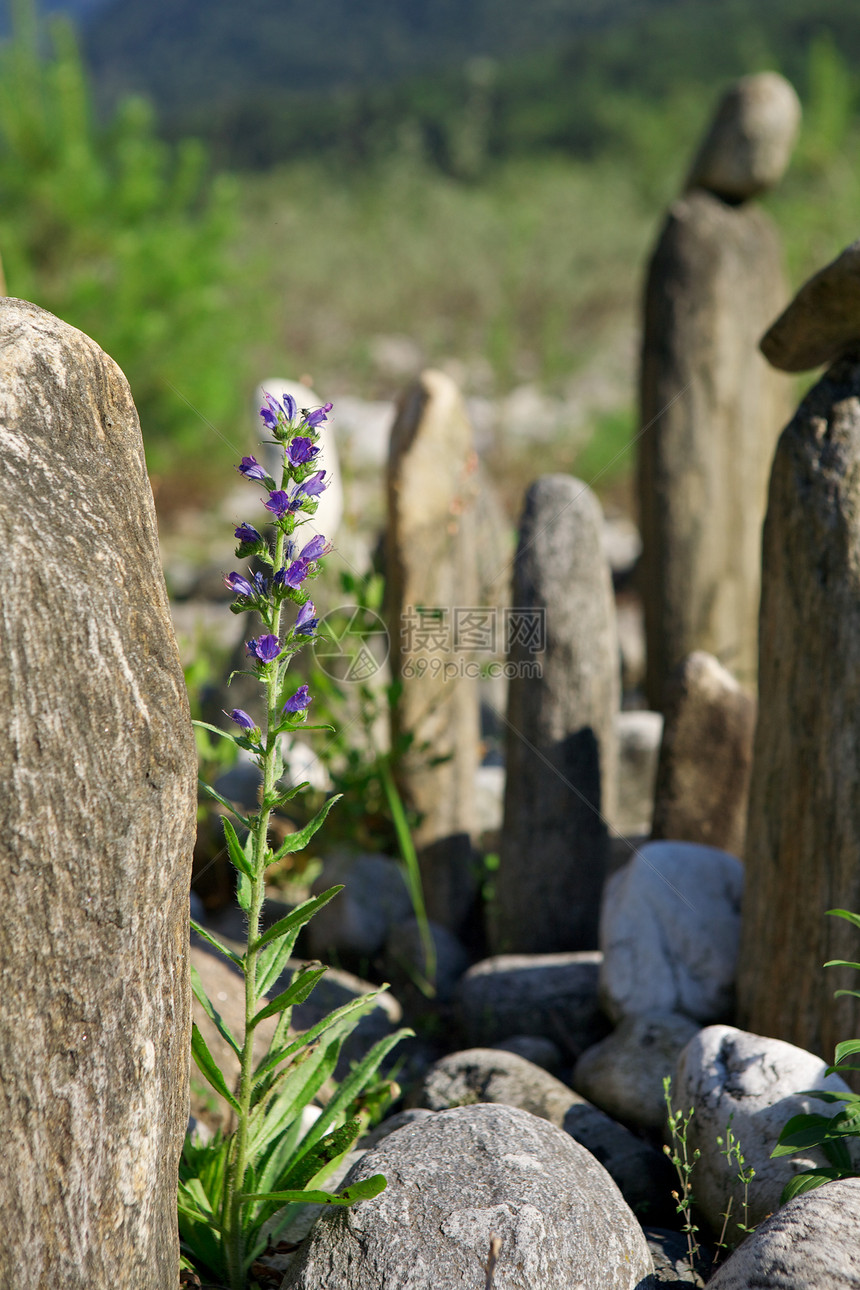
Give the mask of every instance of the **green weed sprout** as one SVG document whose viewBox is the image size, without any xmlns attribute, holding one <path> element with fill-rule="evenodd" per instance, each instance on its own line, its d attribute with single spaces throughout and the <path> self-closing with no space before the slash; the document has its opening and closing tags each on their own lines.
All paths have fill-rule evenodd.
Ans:
<svg viewBox="0 0 860 1290">
<path fill-rule="evenodd" d="M 742 1232 L 745 1236 L 751 1234 L 755 1229 L 749 1225 L 749 1186 L 755 1176 L 755 1170 L 752 1166 L 746 1167 L 745 1158 L 742 1153 L 740 1141 L 734 1134 L 731 1127 L 733 1118 L 733 1112 L 729 1119 L 724 1137 L 720 1136 L 716 1140 L 730 1167 L 734 1163 L 737 1171 L 736 1176 L 743 1186 L 742 1217 L 735 1225 L 738 1231 Z M 734 1197 L 730 1195 L 723 1216 L 723 1224 L 715 1247 L 714 1264 L 718 1261 L 721 1250 L 729 1250 L 729 1245 L 725 1238 L 732 1210 Z"/>
<path fill-rule="evenodd" d="M 819 1147 L 830 1165 L 799 1171 L 785 1186 L 781 1198 L 783 1205 L 794 1196 L 818 1187 L 829 1180 L 859 1176 L 846 1143 L 852 1138 L 860 1137 L 860 1095 L 852 1092 L 841 1093 L 820 1090 L 804 1090 L 802 1095 L 833 1104 L 839 1104 L 841 1108 L 832 1118 L 819 1114 L 803 1114 L 792 1117 L 782 1129 L 777 1146 L 771 1154 L 772 1159 Z M 846 1059 L 860 1053 L 860 1038 L 837 1043 L 834 1064 L 827 1068 L 827 1075 L 860 1070 L 858 1066 L 844 1065 Z M 828 915 L 843 918 L 860 928 L 860 915 L 843 909 L 827 910 Z M 846 960 L 831 960 L 824 967 L 842 966 L 860 971 L 860 963 Z M 860 990 L 836 990 L 834 997 L 847 996 L 860 998 Z"/>
<path fill-rule="evenodd" d="M 293 1007 L 306 1001 L 326 968 L 307 964 L 294 972 L 287 987 L 269 1001 L 266 997 L 288 965 L 299 931 L 342 888 L 336 887 L 305 902 L 264 932 L 261 920 L 267 870 L 287 855 L 302 850 L 320 828 L 337 797 L 329 798 L 311 821 L 273 851 L 268 838 L 271 813 L 306 786 L 284 786 L 280 739 L 308 726 L 309 685 L 300 685 L 292 694 L 286 676 L 290 660 L 314 635 L 318 622 L 306 585 L 320 572 L 320 560 L 331 547 L 319 534 L 298 546 L 294 534 L 313 515 L 326 484 L 317 441 L 332 405 L 301 411 L 289 395 L 280 404 L 268 394 L 260 417 L 283 453 L 282 477 L 276 482 L 253 456 L 244 457 L 237 470 L 245 479 L 263 484 L 272 539 L 247 522 L 236 527 L 237 558 L 254 558 L 267 572 L 230 573 L 224 581 L 234 595 L 233 613 L 258 613 L 265 630 L 246 644 L 252 674 L 260 683 L 266 700 L 261 721 L 239 708 L 229 714 L 239 733 L 196 723 L 254 755 L 262 782 L 259 811 L 246 817 L 207 783 L 200 787 L 229 811 L 223 827 L 230 860 L 236 871 L 238 900 L 248 919 L 246 949 L 238 955 L 192 919 L 192 928 L 240 971 L 245 987 L 244 1035 L 234 1036 L 205 993 L 198 973 L 192 969 L 192 989 L 202 1008 L 239 1061 L 241 1074 L 232 1090 L 195 1024 L 191 1052 L 203 1076 L 232 1109 L 235 1128 L 202 1146 L 186 1141 L 180 1166 L 178 1209 L 184 1263 L 218 1279 L 232 1290 L 247 1290 L 253 1262 L 278 1238 L 296 1202 L 347 1205 L 377 1195 L 386 1185 L 381 1174 L 333 1194 L 319 1186 L 360 1134 L 365 1113 L 356 1113 L 357 1100 L 373 1081 L 385 1056 L 408 1030 L 381 1039 L 341 1083 L 309 1130 L 303 1131 L 302 1113 L 333 1075 L 344 1040 L 376 999 L 373 994 L 350 1001 L 298 1036 L 289 1029 Z M 277 1021 L 267 1050 L 260 1052 L 256 1040 L 259 1023 L 275 1016 Z M 283 621 L 286 609 L 297 611 L 290 625 Z"/>
<path fill-rule="evenodd" d="M 671 1098 L 671 1077 L 665 1076 L 663 1082 L 664 1097 L 667 1109 L 667 1122 L 673 1146 L 665 1145 L 663 1150 L 675 1168 L 679 1181 L 680 1191 L 673 1191 L 672 1195 L 676 1203 L 676 1211 L 683 1219 L 681 1230 L 686 1235 L 688 1263 L 691 1273 L 696 1274 L 700 1250 L 697 1235 L 699 1229 L 693 1219 L 694 1197 L 692 1187 L 692 1170 L 700 1155 L 699 1148 L 690 1153 L 687 1140 L 688 1129 L 694 1113 L 694 1108 L 690 1109 L 686 1116 L 679 1110 L 674 1110 Z"/>
</svg>

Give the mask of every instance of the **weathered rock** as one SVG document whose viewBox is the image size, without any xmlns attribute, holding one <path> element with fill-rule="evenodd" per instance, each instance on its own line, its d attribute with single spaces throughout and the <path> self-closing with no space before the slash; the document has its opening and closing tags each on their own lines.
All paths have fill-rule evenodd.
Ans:
<svg viewBox="0 0 860 1290">
<path fill-rule="evenodd" d="M 819 1148 L 771 1160 L 771 1153 L 784 1126 L 795 1115 L 810 1113 L 835 1114 L 839 1108 L 800 1095 L 802 1090 L 817 1089 L 848 1092 L 847 1086 L 837 1075 L 826 1076 L 827 1064 L 814 1055 L 778 1040 L 765 1038 L 727 1026 L 710 1026 L 698 1033 L 681 1053 L 672 1092 L 674 1108 L 685 1114 L 691 1106 L 696 1111 L 687 1131 L 688 1149 L 702 1153 L 695 1167 L 694 1189 L 697 1205 L 715 1233 L 720 1233 L 729 1196 L 733 1198 L 728 1239 L 740 1239 L 735 1224 L 740 1220 L 754 1226 L 778 1208 L 783 1188 L 792 1176 L 804 1169 L 828 1163 Z M 749 1218 L 743 1219 L 743 1185 L 739 1182 L 737 1162 L 727 1160 L 716 1138 L 725 1136 L 729 1124 L 744 1156 L 745 1167 L 756 1170 L 749 1188 Z"/>
<path fill-rule="evenodd" d="M 396 1285 L 415 1290 L 445 1290 L 482 1284 L 492 1235 L 502 1239 L 495 1281 L 498 1290 L 570 1290 L 574 1285 L 600 1286 L 606 1290 L 650 1290 L 651 1261 L 641 1229 L 606 1172 L 591 1156 L 557 1128 L 511 1107 L 472 1106 L 451 1110 L 396 1131 L 365 1156 L 347 1177 L 347 1184 L 382 1172 L 389 1185 L 376 1199 L 323 1216 L 287 1274 L 283 1290 L 369 1290 Z"/>
<path fill-rule="evenodd" d="M 759 716 L 755 739 L 746 851 L 746 884 L 738 980 L 739 1023 L 751 1030 L 772 1034 L 829 1058 L 837 1042 L 860 1032 L 860 1007 L 856 998 L 833 998 L 835 988 L 856 988 L 856 974 L 847 969 L 820 970 L 826 960 L 857 958 L 857 931 L 841 919 L 824 917 L 829 908 L 860 910 L 860 801 L 854 771 L 860 734 L 860 352 L 835 364 L 804 400 L 780 440 L 774 463 L 764 535 Z"/>
<path fill-rule="evenodd" d="M 718 661 L 701 650 L 685 658 L 667 683 L 664 731 L 657 770 L 652 838 L 682 840 L 713 846 L 742 857 L 744 850 L 749 784 L 757 705 Z"/>
<path fill-rule="evenodd" d="M 788 165 L 801 118 L 801 107 L 796 92 L 787 80 L 774 72 L 764 72 L 742 78 L 733 85 L 722 98 L 710 128 L 693 163 L 687 183 L 688 188 L 703 188 L 730 202 L 742 201 L 772 187 L 778 183 Z"/>
<path fill-rule="evenodd" d="M 607 864 L 608 839 L 606 821 L 614 815 L 617 772 L 615 718 L 619 703 L 619 669 L 611 578 L 601 544 L 602 518 L 599 503 L 586 485 L 569 476 L 551 475 L 536 481 L 526 496 L 514 573 L 512 604 L 524 625 L 528 615 L 545 621 L 546 651 L 535 655 L 529 643 L 514 643 L 509 661 L 523 669 L 509 684 L 505 811 L 491 935 L 495 950 L 533 952 L 590 949 L 596 945 L 599 902 Z M 526 675 L 526 664 L 540 663 L 540 676 Z"/>
<path fill-rule="evenodd" d="M 426 1073 L 417 1097 L 424 1108 L 439 1111 L 455 1106 L 487 1102 L 517 1107 L 561 1127 L 595 1156 L 614 1179 L 628 1204 L 640 1215 L 668 1218 L 671 1211 L 670 1195 L 672 1178 L 666 1158 L 545 1071 L 513 1053 L 477 1048 L 455 1053 L 441 1059 Z"/>
<path fill-rule="evenodd" d="M 539 1036 L 553 1040 L 569 1058 L 573 1059 L 607 1033 L 607 1024 L 597 1001 L 601 956 L 595 951 L 566 954 L 538 955 L 499 955 L 474 964 L 460 980 L 455 997 L 456 1016 L 467 1043 L 478 1046 L 488 1046 L 515 1035 Z"/>
<path fill-rule="evenodd" d="M 654 842 L 645 844 L 629 862 L 610 877 L 605 893 L 600 928 L 603 957 L 600 973 L 600 999 L 607 1014 L 615 1020 L 653 1010 L 679 1012 L 701 1022 L 720 1020 L 732 1015 L 744 866 L 729 853 L 691 843 Z"/>
<path fill-rule="evenodd" d="M 314 895 L 343 883 L 344 889 L 308 923 L 308 946 L 311 955 L 324 961 L 369 958 L 382 947 L 391 929 L 411 915 L 412 905 L 400 863 L 387 856 L 367 853 L 358 854 L 341 852 L 326 859 L 321 872 L 311 888 Z"/>
<path fill-rule="evenodd" d="M 710 1270 L 707 1264 L 700 1260 L 691 1265 L 686 1236 L 675 1231 L 653 1227 L 644 1227 L 644 1233 L 653 1261 L 656 1287 L 671 1286 L 675 1287 L 684 1286 L 705 1287 L 705 1276 Z"/>
<path fill-rule="evenodd" d="M 638 574 L 644 602 L 647 644 L 647 695 L 650 708 L 664 710 L 664 687 L 670 671 L 693 650 L 705 649 L 726 663 L 744 684 L 754 684 L 756 674 L 760 539 L 769 468 L 778 433 L 791 411 L 790 384 L 770 369 L 756 349 L 762 331 L 787 296 L 778 237 L 768 218 L 755 207 L 734 208 L 708 193 L 696 189 L 672 205 L 650 264 L 646 289 L 640 392 L 642 436 L 639 441 L 638 496 L 643 548 Z"/>
<path fill-rule="evenodd" d="M 857 1290 L 860 1261 L 860 1178 L 845 1178 L 794 1198 L 764 1222 L 735 1252 L 708 1283 L 709 1290 L 831 1290 Z"/>
<path fill-rule="evenodd" d="M 190 996 L 187 981 L 188 898 L 196 805 L 196 757 L 188 705 L 161 572 L 153 504 L 136 412 L 124 375 L 91 339 L 32 304 L 4 298 L 0 302 L 0 539 L 0 689 L 5 735 L 0 752 L 0 853 L 2 1014 L 0 1018 L 0 1284 L 20 1290 L 80 1290 L 109 1285 L 124 1290 L 174 1290 L 177 1278 L 176 1171 L 187 1123 Z"/>
<path fill-rule="evenodd" d="M 412 736 L 411 748 L 400 764 L 401 792 L 421 819 L 415 833 L 429 917 L 456 931 L 474 898 L 475 882 L 470 836 L 475 832 L 474 785 L 479 759 L 479 715 L 477 682 L 460 672 L 455 609 L 478 606 L 476 455 L 469 422 L 456 385 L 441 372 L 429 370 L 413 383 L 400 400 L 391 436 L 388 470 L 387 587 L 393 676 L 403 684 L 392 714 L 394 737 Z"/>
<path fill-rule="evenodd" d="M 344 506 L 343 484 L 336 444 L 336 435 L 331 422 L 335 421 L 334 413 L 331 420 L 324 425 L 321 443 L 327 488 L 319 497 L 316 514 L 307 522 L 309 527 L 302 530 L 304 537 L 314 533 L 323 534 L 329 541 L 334 539 L 341 522 Z M 322 406 L 324 401 L 309 387 L 299 382 L 272 377 L 256 387 L 254 404 L 255 428 L 260 439 L 266 435 L 266 430 L 258 416 L 259 410 L 265 403 L 265 391 L 281 401 L 286 393 L 294 398 L 298 407 L 311 409 Z M 263 441 L 261 459 L 267 469 L 279 483 L 283 460 L 281 446 Z"/>
<path fill-rule="evenodd" d="M 616 718 L 619 760 L 618 796 L 614 828 L 624 836 L 647 834 L 650 830 L 654 808 L 655 781 L 663 727 L 662 714 L 641 710 L 621 711 Z"/>
<path fill-rule="evenodd" d="M 768 329 L 760 343 L 760 349 L 772 366 L 782 371 L 797 372 L 833 362 L 847 349 L 860 347 L 860 241 L 848 246 L 837 258 L 814 275 L 804 284 L 784 311 Z"/>
<path fill-rule="evenodd" d="M 512 1053 L 540 1067 L 553 1075 L 557 1075 L 562 1068 L 563 1060 L 561 1051 L 557 1044 L 553 1041 L 544 1037 L 531 1035 L 515 1035 L 493 1045 L 498 1050 Z"/>
<path fill-rule="evenodd" d="M 680 1052 L 698 1030 L 697 1024 L 681 1014 L 654 1011 L 624 1018 L 612 1034 L 582 1054 L 575 1066 L 572 1083 L 577 1092 L 618 1120 L 641 1128 L 660 1129 L 665 1123 L 667 1114 L 663 1086 L 664 1077 L 673 1075 Z"/>
<path fill-rule="evenodd" d="M 426 1002 L 426 995 L 417 983 L 423 979 L 428 979 L 427 957 L 419 923 L 415 918 L 409 917 L 392 928 L 385 946 L 384 964 L 385 976 L 404 1005 Z M 445 928 L 431 921 L 429 928 L 435 955 L 435 971 L 432 982 L 437 1002 L 448 1003 L 452 999 L 457 983 L 469 966 L 470 959 L 467 951 L 455 936 Z"/>
</svg>

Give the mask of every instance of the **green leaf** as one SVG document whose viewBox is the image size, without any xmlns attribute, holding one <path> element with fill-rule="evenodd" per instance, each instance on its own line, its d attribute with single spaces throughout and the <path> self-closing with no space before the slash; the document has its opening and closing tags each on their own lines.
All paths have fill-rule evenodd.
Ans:
<svg viewBox="0 0 860 1290">
<path fill-rule="evenodd" d="M 276 863 L 288 855 L 302 850 L 321 827 L 334 804 L 341 798 L 343 794 L 336 794 L 327 801 L 316 815 L 304 828 L 293 834 L 288 836 L 277 852 L 272 863 Z"/>
<path fill-rule="evenodd" d="M 221 1035 L 239 1057 L 241 1057 L 241 1049 L 221 1016 L 215 1009 L 205 992 L 198 970 L 192 962 L 190 969 L 192 991 L 200 1004 Z"/>
<path fill-rule="evenodd" d="M 199 787 L 204 793 L 218 802 L 231 812 L 231 814 L 243 824 L 248 829 L 252 828 L 250 819 L 239 812 L 231 802 L 210 785 L 201 779 L 198 782 Z"/>
<path fill-rule="evenodd" d="M 860 1094 L 855 1094 L 848 1091 L 842 1092 L 820 1089 L 814 1089 L 810 1090 L 803 1090 L 798 1096 L 809 1097 L 831 1103 L 839 1103 L 852 1104 L 856 1102 L 860 1103 Z"/>
<path fill-rule="evenodd" d="M 322 1138 L 311 1151 L 293 1165 L 286 1177 L 282 1179 L 280 1185 L 287 1189 L 303 1188 L 327 1165 L 350 1150 L 361 1132 L 361 1120 L 351 1119 Z"/>
<path fill-rule="evenodd" d="M 230 860 L 239 873 L 244 874 L 249 880 L 253 880 L 254 876 L 253 866 L 242 845 L 231 821 L 224 816 L 222 823 Z"/>
<path fill-rule="evenodd" d="M 860 929 L 860 915 L 851 911 L 837 908 L 826 911 L 828 915 L 842 918 L 850 922 Z"/>
<path fill-rule="evenodd" d="M 241 1201 L 257 1200 L 274 1201 L 284 1204 L 295 1202 L 343 1206 L 349 1206 L 363 1200 L 372 1199 L 386 1189 L 387 1182 L 383 1175 L 375 1175 L 368 1179 L 359 1181 L 339 1193 L 331 1193 L 320 1191 L 293 1190 L 264 1193 L 243 1193 L 239 1196 Z"/>
<path fill-rule="evenodd" d="M 801 1172 L 790 1179 L 783 1190 L 781 1198 L 781 1204 L 785 1204 L 795 1196 L 811 1190 L 840 1177 L 840 1170 L 820 1168 Z"/>
<path fill-rule="evenodd" d="M 338 893 L 343 890 L 343 885 L 338 885 L 319 895 L 302 903 L 268 929 L 250 948 L 253 951 L 258 951 L 268 944 L 293 930 L 298 930 L 303 926 Z"/>
<path fill-rule="evenodd" d="M 851 968 L 860 972 L 860 963 L 838 959 L 836 960 L 831 960 L 824 963 L 823 967 L 842 966 Z"/>
<path fill-rule="evenodd" d="M 831 1122 L 830 1118 L 821 1115 L 801 1114 L 791 1118 L 782 1129 L 778 1140 L 778 1144 L 771 1153 L 771 1158 L 795 1154 L 819 1145 L 827 1136 Z"/>
<path fill-rule="evenodd" d="M 844 989 L 839 989 L 834 992 L 834 998 L 844 997 L 849 997 L 860 998 L 860 991 Z"/>
<path fill-rule="evenodd" d="M 208 730 L 231 742 L 235 742 L 235 737 L 233 733 L 224 731 L 217 727 L 201 720 L 192 719 L 192 725 L 199 728 Z"/>
<path fill-rule="evenodd" d="M 327 969 L 323 967 L 312 969 L 308 967 L 302 969 L 297 973 L 289 987 L 259 1011 L 252 1020 L 251 1027 L 255 1027 L 259 1022 L 282 1011 L 286 1008 L 305 1001 L 318 981 L 325 973 Z"/>
<path fill-rule="evenodd" d="M 844 1174 L 853 1173 L 853 1164 L 844 1135 L 830 1138 L 821 1145 L 826 1158 L 830 1164 Z M 856 1136 L 856 1134 L 849 1134 L 845 1136 Z"/>
<path fill-rule="evenodd" d="M 847 1057 L 860 1052 L 860 1039 L 856 1039 L 839 1042 L 836 1046 L 834 1056 L 834 1063 L 839 1064 Z"/>
<path fill-rule="evenodd" d="M 242 871 L 237 874 L 236 898 L 241 909 L 247 914 L 250 910 L 251 904 L 253 897 L 253 889 L 251 881 Z"/>
<path fill-rule="evenodd" d="M 196 1023 L 192 1023 L 192 1054 L 201 1072 L 210 1084 L 228 1103 L 236 1112 L 240 1112 L 239 1104 L 229 1089 L 222 1074 L 210 1052 Z"/>
<path fill-rule="evenodd" d="M 244 959 L 232 951 L 192 918 L 190 921 L 191 928 L 200 936 L 242 970 L 244 966 Z"/>
</svg>

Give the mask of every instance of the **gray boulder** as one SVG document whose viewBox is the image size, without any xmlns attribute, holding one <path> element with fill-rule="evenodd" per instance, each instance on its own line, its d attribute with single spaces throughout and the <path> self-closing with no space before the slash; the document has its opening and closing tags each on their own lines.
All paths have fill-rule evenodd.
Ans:
<svg viewBox="0 0 860 1290">
<path fill-rule="evenodd" d="M 709 1282 L 709 1290 L 819 1290 L 856 1290 L 860 1283 L 860 1178 L 848 1178 L 829 1183 L 815 1190 L 796 1197 L 769 1218 L 742 1244 Z"/>
<path fill-rule="evenodd" d="M 768 329 L 760 343 L 761 352 L 776 369 L 791 372 L 803 371 L 834 361 L 848 348 L 854 348 L 860 339 L 860 241 L 851 244 L 835 259 L 815 274 L 803 285 L 783 312 Z"/>
<path fill-rule="evenodd" d="M 653 1011 L 624 1018 L 612 1034 L 585 1052 L 576 1063 L 572 1083 L 577 1092 L 618 1120 L 643 1128 L 660 1129 L 667 1119 L 663 1085 L 664 1077 L 673 1075 L 680 1052 L 699 1029 L 696 1023 L 681 1014 Z"/>
<path fill-rule="evenodd" d="M 729 1122 L 745 1159 L 745 1166 L 756 1170 L 749 1191 L 749 1226 L 758 1224 L 779 1207 L 781 1194 L 789 1179 L 802 1170 L 827 1163 L 819 1148 L 771 1160 L 771 1153 L 785 1124 L 792 1116 L 808 1113 L 835 1114 L 839 1107 L 802 1096 L 801 1091 L 815 1088 L 848 1093 L 847 1085 L 838 1076 L 825 1074 L 828 1064 L 812 1054 L 780 1040 L 766 1038 L 726 1026 L 711 1026 L 699 1032 L 681 1053 L 673 1086 L 673 1105 L 684 1114 L 691 1107 L 695 1112 L 688 1133 L 688 1145 L 702 1154 L 695 1168 L 694 1191 L 699 1208 L 715 1233 L 720 1231 L 728 1200 L 733 1199 L 728 1239 L 739 1239 L 735 1221 L 742 1218 L 743 1187 L 737 1177 L 737 1164 L 727 1160 L 717 1139 L 725 1136 Z"/>
<path fill-rule="evenodd" d="M 743 868 L 739 860 L 726 852 L 690 843 L 661 841 L 644 844 L 628 863 L 611 876 L 605 892 L 600 927 L 603 961 L 600 973 L 600 996 L 605 1011 L 615 1020 L 653 1010 L 680 1012 L 700 1022 L 723 1020 L 731 1015 L 739 933 Z"/>
<path fill-rule="evenodd" d="M 386 1190 L 373 1200 L 324 1214 L 287 1274 L 282 1290 L 455 1290 L 483 1283 L 492 1236 L 501 1238 L 494 1290 L 570 1290 L 574 1286 L 600 1287 L 604 1290 L 650 1290 L 652 1262 L 641 1229 L 606 1171 L 572 1139 L 550 1124 L 511 1107 L 471 1106 L 447 1111 L 392 1133 L 351 1170 L 346 1185 L 382 1173 L 387 1180 Z"/>
<path fill-rule="evenodd" d="M 410 916 L 412 908 L 401 865 L 390 857 L 371 853 L 351 854 L 344 852 L 327 859 L 321 873 L 313 885 L 313 894 L 319 894 L 336 885 L 343 884 L 345 889 L 312 919 L 307 928 L 309 954 L 328 963 L 333 956 L 353 958 L 370 957 L 382 947 L 391 928 Z"/>
<path fill-rule="evenodd" d="M 701 187 L 731 202 L 744 200 L 774 186 L 781 178 L 788 164 L 801 118 L 800 102 L 791 84 L 777 73 L 763 72 L 742 78 L 731 87 L 720 102 L 713 122 L 694 161 L 687 183 L 688 188 Z"/>
<path fill-rule="evenodd" d="M 515 1035 L 492 1046 L 498 1050 L 512 1053 L 519 1056 L 554 1075 L 558 1074 L 563 1064 L 562 1052 L 552 1040 L 540 1036 L 524 1035 Z"/>
<path fill-rule="evenodd" d="M 489 1046 L 516 1035 L 533 1035 L 553 1040 L 571 1061 L 606 1034 L 608 1027 L 599 1007 L 597 991 L 601 957 L 598 952 L 585 951 L 576 953 L 536 955 L 499 955 L 474 964 L 460 980 L 455 996 L 456 1015 L 467 1045 Z"/>
<path fill-rule="evenodd" d="M 691 1268 L 686 1236 L 676 1231 L 653 1227 L 644 1227 L 644 1232 L 654 1266 L 655 1281 L 659 1287 L 670 1286 L 676 1287 L 691 1286 L 700 1288 L 705 1286 L 705 1276 L 709 1270 L 708 1264 L 700 1257 Z"/>
<path fill-rule="evenodd" d="M 426 1004 L 427 996 L 418 983 L 427 976 L 426 954 L 418 921 L 413 917 L 408 917 L 392 927 L 385 946 L 384 961 L 385 976 L 405 1006 Z M 452 999 L 457 983 L 469 966 L 469 954 L 456 936 L 446 928 L 435 922 L 430 922 L 429 927 L 435 953 L 435 999 L 441 1003 L 448 1003 Z"/>
</svg>

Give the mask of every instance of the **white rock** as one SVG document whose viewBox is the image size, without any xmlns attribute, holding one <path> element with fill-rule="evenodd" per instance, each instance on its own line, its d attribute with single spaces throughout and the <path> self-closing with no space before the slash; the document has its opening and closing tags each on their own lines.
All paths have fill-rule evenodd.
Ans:
<svg viewBox="0 0 860 1290">
<path fill-rule="evenodd" d="M 648 1012 L 641 1016 L 625 1018 L 611 1035 L 582 1054 L 574 1069 L 573 1088 L 600 1108 L 621 1121 L 644 1128 L 660 1129 L 667 1119 L 663 1085 L 664 1077 L 673 1075 L 679 1054 L 698 1029 L 696 1023 L 678 1013 Z"/>
<path fill-rule="evenodd" d="M 600 945 L 604 955 L 600 975 L 600 998 L 606 1012 L 615 1020 L 653 1010 L 680 1012 L 700 1022 L 720 1021 L 731 1014 L 739 934 L 743 868 L 739 860 L 728 853 L 696 844 L 663 841 L 644 844 L 629 862 L 611 876 L 605 888 L 600 921 Z"/>
<path fill-rule="evenodd" d="M 819 1149 L 771 1160 L 771 1153 L 787 1120 L 796 1115 L 810 1113 L 835 1115 L 840 1106 L 801 1096 L 801 1091 L 816 1088 L 848 1093 L 847 1085 L 836 1075 L 826 1076 L 827 1063 L 812 1054 L 782 1041 L 755 1035 L 724 1025 L 705 1027 L 681 1052 L 673 1085 L 673 1105 L 684 1113 L 695 1108 L 687 1138 L 690 1149 L 702 1152 L 694 1173 L 694 1192 L 698 1206 L 716 1233 L 720 1230 L 729 1197 L 733 1197 L 732 1220 L 742 1217 L 743 1188 L 737 1178 L 737 1165 L 728 1163 L 716 1138 L 724 1137 L 731 1118 L 731 1131 L 739 1141 L 746 1165 L 756 1171 L 749 1190 L 749 1225 L 756 1225 L 779 1207 L 782 1190 L 791 1177 L 802 1170 L 827 1163 Z"/>
</svg>

